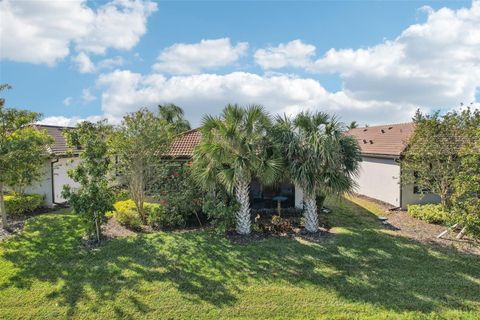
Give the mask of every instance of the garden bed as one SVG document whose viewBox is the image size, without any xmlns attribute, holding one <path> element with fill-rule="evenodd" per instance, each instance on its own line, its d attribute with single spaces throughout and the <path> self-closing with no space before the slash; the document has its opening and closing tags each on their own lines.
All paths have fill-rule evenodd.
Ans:
<svg viewBox="0 0 480 320">
<path fill-rule="evenodd" d="M 389 211 L 393 207 L 365 196 L 355 196 L 349 197 L 349 200 L 373 213 L 378 216 L 383 216 L 387 218 L 387 224 L 383 225 L 390 232 L 396 235 L 400 235 L 424 243 L 434 244 L 444 246 L 453 247 L 460 251 L 469 253 L 480 254 L 480 241 L 473 239 L 466 236 L 461 240 L 455 239 L 455 234 L 446 235 L 440 239 L 436 237 L 443 231 L 446 230 L 447 226 L 433 224 L 411 217 L 405 210 Z"/>
</svg>

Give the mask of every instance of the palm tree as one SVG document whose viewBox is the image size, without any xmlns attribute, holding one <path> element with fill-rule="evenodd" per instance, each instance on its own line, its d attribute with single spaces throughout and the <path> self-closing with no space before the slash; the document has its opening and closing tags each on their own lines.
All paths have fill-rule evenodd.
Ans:
<svg viewBox="0 0 480 320">
<path fill-rule="evenodd" d="M 352 121 L 348 126 L 347 129 L 353 129 L 358 128 L 358 123 L 356 121 Z"/>
<path fill-rule="evenodd" d="M 357 174 L 360 155 L 358 144 L 352 137 L 344 135 L 341 124 L 335 119 L 324 113 L 319 112 L 312 114 L 308 112 L 301 112 L 293 120 L 286 117 L 278 117 L 272 133 L 277 146 L 285 157 L 285 164 L 286 172 L 293 181 L 303 189 L 305 206 L 304 211 L 305 229 L 310 232 L 318 232 L 318 221 L 316 195 L 320 193 L 324 195 L 333 194 L 338 194 L 351 191 L 355 184 L 353 178 Z"/>
<path fill-rule="evenodd" d="M 184 118 L 184 112 L 182 108 L 174 104 L 168 104 L 164 105 L 158 105 L 159 111 L 159 118 L 165 121 L 170 124 L 174 125 L 175 131 L 178 133 L 184 132 L 190 130 L 190 125 L 189 121 Z"/>
<path fill-rule="evenodd" d="M 269 116 L 261 106 L 255 105 L 244 108 L 237 105 L 226 105 L 220 117 L 206 116 L 203 121 L 201 132 L 202 138 L 194 153 L 193 162 L 193 170 L 196 180 L 206 189 L 211 190 L 220 185 L 224 187 L 228 193 L 234 194 L 241 207 L 236 214 L 236 231 L 240 234 L 249 234 L 251 225 L 250 216 L 250 207 L 249 190 L 252 178 L 257 177 L 266 183 L 270 183 L 274 181 L 277 175 L 281 170 L 281 160 L 272 153 L 272 144 L 268 142 L 267 133 L 272 124 Z"/>
</svg>

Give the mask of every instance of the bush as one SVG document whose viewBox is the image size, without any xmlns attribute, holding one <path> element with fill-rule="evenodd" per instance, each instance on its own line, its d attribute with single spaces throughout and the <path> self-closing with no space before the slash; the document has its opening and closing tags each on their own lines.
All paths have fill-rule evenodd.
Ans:
<svg viewBox="0 0 480 320">
<path fill-rule="evenodd" d="M 145 208 L 147 212 L 147 221 L 149 225 L 155 228 L 166 229 L 171 229 L 179 227 L 184 227 L 186 223 L 184 216 L 174 207 L 168 207 L 161 204 L 155 203 L 146 203 Z"/>
<path fill-rule="evenodd" d="M 12 215 L 16 215 L 23 214 L 31 212 L 35 210 L 43 205 L 43 196 L 38 194 L 12 194 L 4 196 L 4 201 L 7 214 Z"/>
<path fill-rule="evenodd" d="M 408 205 L 408 214 L 413 217 L 430 223 L 443 224 L 448 223 L 450 219 L 449 218 L 449 214 L 443 208 L 440 204 L 427 204 L 423 205 Z"/>
<path fill-rule="evenodd" d="M 164 206 L 168 213 L 160 214 L 158 223 L 166 227 L 183 227 L 187 225 L 199 225 L 201 218 L 204 193 L 197 185 L 193 178 L 191 170 L 191 163 L 173 162 L 160 169 L 158 175 L 158 183 L 153 186 L 151 196 L 153 197 Z"/>
<path fill-rule="evenodd" d="M 124 187 L 120 186 L 117 186 L 113 188 L 113 191 L 115 195 L 115 202 L 123 201 L 131 199 L 130 198 L 130 193 L 128 189 Z"/>
<path fill-rule="evenodd" d="M 133 229 L 139 229 L 142 223 L 134 202 L 131 200 L 126 200 L 124 201 L 119 201 L 114 204 L 114 211 L 113 215 L 118 222 L 122 225 L 128 228 Z"/>
<path fill-rule="evenodd" d="M 225 197 L 216 197 L 209 195 L 205 200 L 202 209 L 207 216 L 212 225 L 218 233 L 224 233 L 235 228 L 236 218 L 236 213 L 239 209 L 239 203 L 231 200 L 229 204 Z"/>
<path fill-rule="evenodd" d="M 148 225 L 155 228 L 168 229 L 185 226 L 185 222 L 184 218 L 176 212 L 171 210 L 160 203 L 152 203 L 144 202 L 144 208 L 146 213 Z M 142 224 L 142 222 L 135 205 L 134 201 L 129 199 L 124 201 L 119 201 L 114 204 L 115 211 L 113 213 L 113 217 L 121 224 L 130 229 L 139 229 Z"/>
</svg>

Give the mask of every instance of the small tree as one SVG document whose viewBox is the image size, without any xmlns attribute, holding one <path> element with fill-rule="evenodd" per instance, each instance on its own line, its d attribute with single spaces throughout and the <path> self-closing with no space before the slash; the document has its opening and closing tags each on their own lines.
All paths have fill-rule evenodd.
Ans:
<svg viewBox="0 0 480 320">
<path fill-rule="evenodd" d="M 130 194 L 135 204 L 143 223 L 146 223 L 147 218 L 144 207 L 144 203 L 151 188 L 159 178 L 158 172 L 160 167 L 165 164 L 163 157 L 169 150 L 174 133 L 176 133 L 176 124 L 161 118 L 146 109 L 142 109 L 134 113 L 125 116 L 121 126 L 114 131 L 109 141 L 112 153 L 117 159 L 117 169 L 119 174 L 126 179 Z"/>
<path fill-rule="evenodd" d="M 461 162 L 459 154 L 464 145 L 471 140 L 471 128 L 478 128 L 480 124 L 480 111 L 467 109 L 461 112 L 450 112 L 442 116 L 438 112 L 431 115 L 425 115 L 418 111 L 413 118 L 415 125 L 415 132 L 409 140 L 407 149 L 402 157 L 402 184 L 415 184 L 420 191 L 428 190 L 439 195 L 444 208 L 451 208 L 451 196 L 454 190 L 454 182 L 460 170 Z"/>
<path fill-rule="evenodd" d="M 77 213 L 81 215 L 86 226 L 89 237 L 93 237 L 100 242 L 101 234 L 101 224 L 106 221 L 105 214 L 107 212 L 113 210 L 114 195 L 109 184 L 109 172 L 111 163 L 107 147 L 107 138 L 111 129 L 105 122 L 92 123 L 88 122 L 84 122 L 78 125 L 76 129 L 72 129 L 65 132 L 68 145 L 72 148 L 76 148 L 81 150 L 80 155 L 81 162 L 73 169 L 69 170 L 68 175 L 74 181 L 81 185 L 77 190 L 73 190 L 69 185 L 65 185 L 62 194 L 69 202 Z"/>
<path fill-rule="evenodd" d="M 47 148 L 48 144 L 51 143 L 51 139 L 45 132 L 37 130 L 32 124 L 39 120 L 41 115 L 37 113 L 26 110 L 19 110 L 12 108 L 4 108 L 5 99 L 0 98 L 0 206 L 0 212 L 2 228 L 7 228 L 7 223 L 6 212 L 4 202 L 4 188 L 8 186 L 13 188 L 17 187 L 21 190 L 26 186 L 30 185 L 41 177 L 41 169 L 48 157 Z M 10 88 L 8 85 L 4 84 L 0 86 L 0 92 Z"/>
</svg>

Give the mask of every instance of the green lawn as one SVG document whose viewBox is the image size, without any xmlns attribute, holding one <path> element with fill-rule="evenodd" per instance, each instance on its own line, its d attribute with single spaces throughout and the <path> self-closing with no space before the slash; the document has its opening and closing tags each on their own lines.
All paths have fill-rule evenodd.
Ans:
<svg viewBox="0 0 480 320">
<path fill-rule="evenodd" d="M 476 319 L 480 318 L 480 257 L 459 253 L 451 249 L 423 245 L 407 239 L 390 235 L 382 230 L 373 214 L 352 202 L 338 203 L 329 202 L 328 206 L 333 209 L 331 220 L 336 235 L 324 243 L 316 244 L 284 238 L 273 238 L 248 245 L 234 245 L 224 238 L 207 232 L 171 233 L 148 234 L 108 241 L 97 250 L 88 252 L 79 245 L 80 230 L 78 217 L 70 214 L 47 214 L 29 220 L 23 233 L 0 244 L 0 319 L 55 319 L 68 317 L 85 319 L 138 318 L 144 319 L 255 318 L 307 318 L 344 319 L 348 318 L 375 319 L 457 318 Z"/>
</svg>

